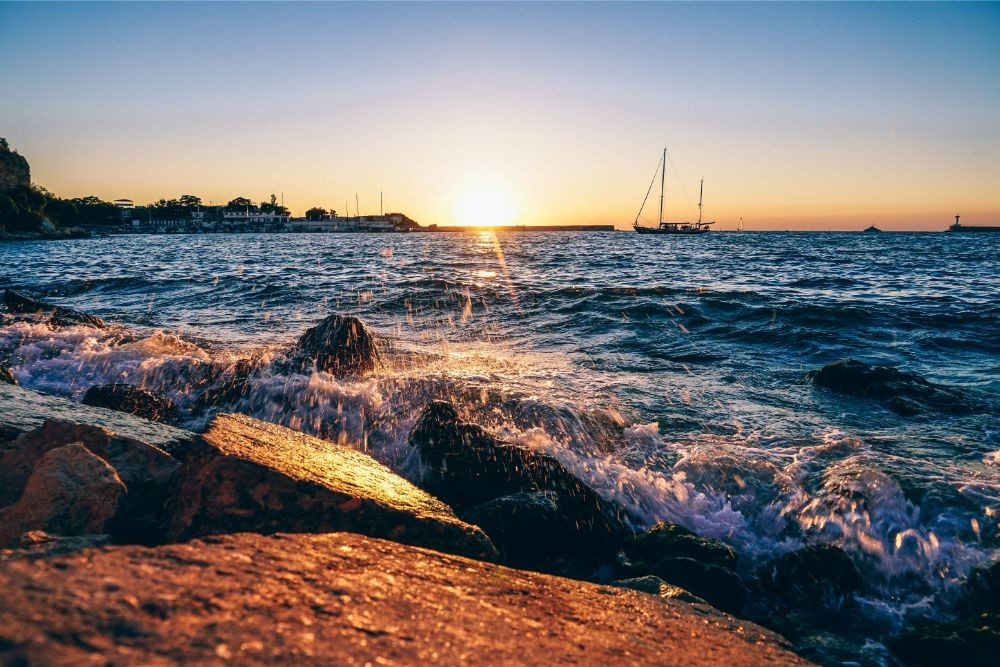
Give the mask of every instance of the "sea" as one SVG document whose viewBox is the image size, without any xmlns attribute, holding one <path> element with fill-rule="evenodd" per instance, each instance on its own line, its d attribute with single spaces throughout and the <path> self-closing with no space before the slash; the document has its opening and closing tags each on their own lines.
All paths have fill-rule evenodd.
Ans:
<svg viewBox="0 0 1000 667">
<path fill-rule="evenodd" d="M 204 367 L 277 357 L 308 328 L 332 313 L 357 314 L 383 341 L 385 368 L 364 377 L 268 373 L 255 379 L 255 392 L 236 407 L 243 412 L 362 449 L 405 475 L 414 475 L 406 434 L 431 399 L 450 399 L 466 418 L 513 442 L 552 454 L 606 498 L 626 507 L 641 529 L 666 520 L 731 544 L 740 554 L 741 575 L 749 582 L 773 557 L 814 543 L 835 544 L 852 556 L 865 581 L 851 614 L 864 622 L 830 632 L 846 647 L 825 662 L 891 663 L 883 641 L 921 618 L 949 618 L 969 572 L 997 560 L 1000 544 L 1000 236 L 929 233 L 716 233 L 694 237 L 642 236 L 632 233 L 482 233 L 187 235 L 123 236 L 66 241 L 0 244 L 0 285 L 101 316 L 115 325 L 106 330 L 14 323 L 0 328 L 0 355 L 22 386 L 79 400 L 90 386 L 113 381 L 140 384 L 177 402 L 190 428 L 202 428 L 206 416 L 192 413 Z M 960 393 L 971 407 L 960 413 L 927 409 L 905 417 L 870 399 L 840 395 L 812 384 L 808 372 L 845 358 L 897 368 Z"/>
</svg>

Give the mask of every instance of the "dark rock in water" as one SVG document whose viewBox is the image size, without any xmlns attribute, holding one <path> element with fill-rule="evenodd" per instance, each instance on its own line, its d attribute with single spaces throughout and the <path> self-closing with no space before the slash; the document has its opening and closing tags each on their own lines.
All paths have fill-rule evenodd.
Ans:
<svg viewBox="0 0 1000 667">
<path fill-rule="evenodd" d="M 784 554 L 762 568 L 759 573 L 762 584 L 781 599 L 799 606 L 810 606 L 822 601 L 836 603 L 846 599 L 861 587 L 862 579 L 851 557 L 840 548 L 830 545 L 810 545 L 797 551 Z"/>
<path fill-rule="evenodd" d="M 663 522 L 646 532 L 633 536 L 624 543 L 623 549 L 629 561 L 650 563 L 665 558 L 688 557 L 703 563 L 734 569 L 737 561 L 737 554 L 731 547 L 720 541 L 701 537 L 679 525 Z"/>
<path fill-rule="evenodd" d="M 708 604 L 704 599 L 694 595 L 682 588 L 669 584 L 659 577 L 654 575 L 648 575 L 629 579 L 617 580 L 612 582 L 612 586 L 637 590 L 664 598 L 671 599 L 692 604 Z"/>
<path fill-rule="evenodd" d="M 182 540 L 204 535 L 247 531 L 263 533 L 351 531 L 476 558 L 495 559 L 498 553 L 482 530 L 459 520 L 448 506 L 408 482 L 360 451 L 241 415 L 224 414 L 215 416 L 200 440 L 189 453 L 169 507 L 172 516 L 169 533 L 171 540 Z"/>
<path fill-rule="evenodd" d="M 17 383 L 16 379 L 11 369 L 4 367 L 0 367 L 0 383 L 4 383 L 14 385 L 18 384 Z"/>
<path fill-rule="evenodd" d="M 164 504 L 174 485 L 180 462 L 159 448 L 142 441 L 118 435 L 104 428 L 54 419 L 47 421 L 39 428 L 21 433 L 15 440 L 0 446 L 0 507 L 14 502 L 21 497 L 41 460 L 52 450 L 78 442 L 96 457 L 108 463 L 128 489 L 106 529 L 112 533 L 116 541 L 150 544 L 163 542 Z"/>
<path fill-rule="evenodd" d="M 703 599 L 716 608 L 737 615 L 741 613 L 747 598 L 747 590 L 734 572 L 721 566 L 704 563 L 688 557 L 666 557 L 654 561 L 630 563 L 625 569 L 626 573 L 633 577 L 644 575 L 654 575 L 675 586 L 680 587 Z"/>
<path fill-rule="evenodd" d="M 156 422 L 171 422 L 175 420 L 177 415 L 172 401 L 161 397 L 145 389 L 126 384 L 93 385 L 85 394 L 82 403 L 86 405 L 111 409 L 135 415 Z"/>
<path fill-rule="evenodd" d="M 912 416 L 928 408 L 957 413 L 967 413 L 974 409 L 959 391 L 934 384 L 915 374 L 883 366 L 872 366 L 854 359 L 846 359 L 829 364 L 818 371 L 811 372 L 806 376 L 817 385 L 841 394 L 883 401 L 887 408 L 903 416 Z"/>
<path fill-rule="evenodd" d="M 550 560 L 566 553 L 577 557 L 584 555 L 591 557 L 610 556 L 615 544 L 610 538 L 607 528 L 603 523 L 595 522 L 580 522 L 579 508 L 571 504 L 567 509 L 564 498 L 554 491 L 538 491 L 511 494 L 468 509 L 459 515 L 462 519 L 482 528 L 497 547 L 505 562 L 514 566 L 549 571 L 556 565 Z"/>
<path fill-rule="evenodd" d="M 233 366 L 231 372 L 223 371 L 213 374 L 212 380 L 213 384 L 197 398 L 192 408 L 195 413 L 214 408 L 219 408 L 232 405 L 253 393 L 254 385 L 251 376 L 259 369 L 259 364 L 253 360 L 242 359 L 236 362 Z"/>
<path fill-rule="evenodd" d="M 28 315 L 54 326 L 88 326 L 96 328 L 105 328 L 105 323 L 101 318 L 72 309 L 43 302 L 26 296 L 7 288 L 4 294 L 5 303 L 9 312 L 17 314 Z"/>
<path fill-rule="evenodd" d="M 1000 654 L 1000 612 L 987 611 L 952 622 L 928 622 L 892 638 L 888 643 L 890 650 L 906 665 L 933 667 L 954 663 L 962 666 L 989 667 L 996 665 Z"/>
<path fill-rule="evenodd" d="M 113 467 L 78 442 L 49 450 L 34 467 L 23 493 L 17 503 L 0 511 L 0 547 L 17 546 L 25 532 L 40 530 L 59 535 L 72 536 L 104 533 L 106 526 L 117 513 L 120 498 L 126 493 L 126 488 Z"/>
<path fill-rule="evenodd" d="M 542 521 L 573 522 L 579 535 L 595 548 L 615 549 L 622 539 L 631 533 L 619 508 L 601 498 L 553 457 L 499 440 L 477 425 L 461 422 L 453 405 L 436 400 L 424 410 L 409 436 L 409 442 L 428 469 L 422 482 L 429 492 L 461 510 L 513 494 L 550 491 L 557 493 L 556 509 L 537 495 L 533 499 L 550 507 Z M 524 498 L 516 502 L 505 502 L 489 512 L 494 518 L 506 513 L 510 519 L 517 503 L 523 504 Z"/>
<path fill-rule="evenodd" d="M 300 338 L 289 354 L 289 358 L 297 361 L 302 367 L 315 365 L 315 369 L 337 375 L 361 374 L 373 371 L 380 363 L 379 349 L 374 337 L 362 321 L 356 317 L 335 314 L 326 318 L 316 326 L 307 330 Z"/>
</svg>

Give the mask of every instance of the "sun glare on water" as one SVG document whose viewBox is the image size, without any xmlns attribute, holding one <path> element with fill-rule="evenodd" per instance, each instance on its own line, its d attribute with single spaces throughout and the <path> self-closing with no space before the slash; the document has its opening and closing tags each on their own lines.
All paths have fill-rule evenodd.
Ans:
<svg viewBox="0 0 1000 667">
<path fill-rule="evenodd" d="M 515 220 L 517 215 L 511 194 L 502 187 L 496 184 L 477 184 L 466 188 L 459 192 L 454 203 L 452 213 L 455 223 L 464 226 L 471 226 L 492 227 L 512 224 Z"/>
</svg>

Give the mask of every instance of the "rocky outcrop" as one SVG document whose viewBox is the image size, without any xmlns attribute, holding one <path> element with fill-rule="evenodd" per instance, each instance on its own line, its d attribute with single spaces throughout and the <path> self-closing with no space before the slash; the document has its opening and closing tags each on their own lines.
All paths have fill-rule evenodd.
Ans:
<svg viewBox="0 0 1000 667">
<path fill-rule="evenodd" d="M 370 372 L 376 369 L 381 362 L 378 346 L 374 337 L 363 322 L 358 317 L 335 314 L 326 318 L 316 326 L 307 330 L 299 339 L 288 355 L 292 363 L 303 369 L 313 369 L 337 375 L 356 375 Z"/>
<path fill-rule="evenodd" d="M 620 565 L 627 576 L 655 575 L 669 583 L 687 590 L 723 610 L 732 613 L 741 613 L 748 593 L 735 572 L 737 557 L 732 548 L 722 542 L 700 537 L 677 524 L 661 523 L 650 530 L 626 541 L 623 550 L 626 560 Z"/>
<path fill-rule="evenodd" d="M 117 512 L 119 500 L 127 490 L 113 467 L 77 442 L 49 450 L 34 467 L 21 497 L 16 504 L 0 510 L 0 547 L 10 547 L 19 543 L 23 534 L 29 531 L 43 531 L 60 535 L 84 535 L 104 533 L 107 525 Z"/>
<path fill-rule="evenodd" d="M 6 139 L 0 137 L 0 193 L 19 187 L 25 187 L 30 185 L 30 167 L 28 161 L 18 153 L 10 149 Z"/>
<path fill-rule="evenodd" d="M 306 532 L 352 531 L 405 543 L 490 560 L 498 554 L 481 530 L 459 520 L 450 507 L 407 482 L 365 454 L 359 451 L 241 415 L 224 414 L 214 417 L 200 441 L 189 452 L 171 505 L 170 537 L 173 541 L 211 534 L 250 531 L 268 533 L 285 531 Z"/>
<path fill-rule="evenodd" d="M 695 604 L 709 605 L 706 601 L 679 587 L 671 585 L 655 575 L 647 575 L 640 577 L 613 581 L 611 585 L 640 591 L 660 597 Z"/>
<path fill-rule="evenodd" d="M 0 384 L 7 384 L 16 385 L 17 383 L 16 379 L 11 369 L 4 367 L 0 366 Z"/>
<path fill-rule="evenodd" d="M 0 506 L 16 502 L 25 493 L 38 466 L 51 451 L 72 443 L 78 443 L 111 468 L 126 486 L 127 492 L 121 500 L 107 529 L 119 541 L 152 544 L 163 542 L 164 506 L 173 488 L 181 462 L 157 447 L 137 439 L 121 436 L 107 429 L 66 420 L 50 419 L 36 429 L 24 432 L 12 441 L 0 446 Z M 84 533 L 75 532 L 62 535 L 79 535 Z"/>
<path fill-rule="evenodd" d="M 779 636 L 752 624 L 681 603 L 636 592 L 518 570 L 347 533 L 319 535 L 233 535 L 156 548 L 111 547 L 35 561 L 22 559 L 0 562 L 0 588 L 5 594 L 0 610 L 0 662 L 7 664 L 214 664 L 229 660 L 236 664 L 548 664 L 556 661 L 570 664 L 805 665 Z"/>
<path fill-rule="evenodd" d="M 802 607 L 814 606 L 818 603 L 824 603 L 829 606 L 839 606 L 861 587 L 862 579 L 850 556 L 837 546 L 825 545 L 808 545 L 797 551 L 784 554 L 760 570 L 759 577 L 766 588 L 783 600 Z"/>
<path fill-rule="evenodd" d="M 8 311 L 14 314 L 27 316 L 35 321 L 47 323 L 52 326 L 62 327 L 67 326 L 86 326 L 96 328 L 105 328 L 106 324 L 101 318 L 72 309 L 43 302 L 8 289 L 4 293 L 4 300 Z"/>
<path fill-rule="evenodd" d="M 154 422 L 173 422 L 177 417 L 177 412 L 172 402 L 145 389 L 127 384 L 94 385 L 86 393 L 82 401 L 84 405 L 107 408 L 132 414 Z"/>
<path fill-rule="evenodd" d="M 872 366 L 854 359 L 847 359 L 828 364 L 819 370 L 810 372 L 807 376 L 814 384 L 840 394 L 880 401 L 890 410 L 903 416 L 911 416 L 929 410 L 937 410 L 955 413 L 967 413 L 976 409 L 963 394 L 957 390 L 934 384 L 915 374 L 877 365 Z"/>
</svg>

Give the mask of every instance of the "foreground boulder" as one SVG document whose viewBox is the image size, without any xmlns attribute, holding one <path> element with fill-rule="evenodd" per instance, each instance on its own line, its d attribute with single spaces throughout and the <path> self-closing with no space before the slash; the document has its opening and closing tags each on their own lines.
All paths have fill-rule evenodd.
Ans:
<svg viewBox="0 0 1000 667">
<path fill-rule="evenodd" d="M 882 401 L 887 408 L 903 416 L 911 416 L 929 409 L 958 413 L 971 412 L 973 408 L 962 394 L 956 390 L 934 384 L 915 374 L 883 366 L 872 366 L 854 359 L 847 359 L 831 363 L 819 370 L 810 372 L 807 377 L 817 385 L 841 394 Z"/>
<path fill-rule="evenodd" d="M 303 368 L 313 367 L 317 370 L 337 375 L 353 375 L 367 373 L 376 369 L 380 363 L 379 349 L 374 337 L 362 321 L 356 317 L 335 314 L 326 318 L 316 326 L 307 330 L 299 339 L 288 356 Z"/>
<path fill-rule="evenodd" d="M 171 540 L 181 540 L 204 535 L 245 531 L 271 533 L 284 531 L 307 532 L 353 531 L 476 558 L 496 559 L 497 551 L 480 529 L 459 520 L 449 506 L 419 489 L 360 451 L 241 415 L 221 413 L 210 422 L 200 441 L 190 450 L 175 494 L 170 504 L 172 516 L 169 533 Z"/>
<path fill-rule="evenodd" d="M 43 302 L 14 291 L 7 288 L 4 294 L 4 299 L 7 310 L 14 314 L 31 316 L 34 320 L 48 323 L 53 326 L 87 326 L 95 328 L 105 328 L 106 324 L 101 318 L 72 309 Z"/>
<path fill-rule="evenodd" d="M 779 636 L 756 625 L 697 607 L 636 592 L 517 570 L 346 533 L 318 535 L 231 535 L 153 549 L 117 547 L 90 550 L 46 560 L 14 560 L 0 563 L 0 589 L 5 593 L 0 607 L 0 663 L 7 664 L 264 664 L 544 664 L 806 665 Z"/>
<path fill-rule="evenodd" d="M 126 488 L 112 466 L 80 444 L 75 443 L 49 450 L 34 467 L 23 493 L 16 504 L 0 510 L 0 547 L 16 547 L 24 534 L 30 531 L 45 531 L 49 533 L 74 536 L 104 533 L 107 525 L 117 512 L 119 499 L 125 494 Z"/>
<path fill-rule="evenodd" d="M 160 422 L 170 422 L 176 419 L 177 413 L 172 401 L 159 396 L 145 389 L 133 385 L 117 383 L 119 384 L 96 385 L 87 390 L 82 401 L 84 405 L 100 407 L 121 411 L 138 416 L 151 421 Z"/>
<path fill-rule="evenodd" d="M 545 552 L 561 545 L 563 550 L 571 550 L 583 544 L 599 551 L 614 551 L 625 536 L 631 534 L 621 510 L 601 498 L 553 457 L 499 440 L 477 425 L 462 422 L 453 406 L 447 402 L 435 401 L 425 409 L 409 436 L 409 442 L 427 469 L 420 483 L 431 493 L 485 524 L 509 550 L 521 549 L 520 555 L 529 555 L 532 550 Z M 534 540 L 536 544 L 523 544 L 523 540 Z"/>
</svg>

